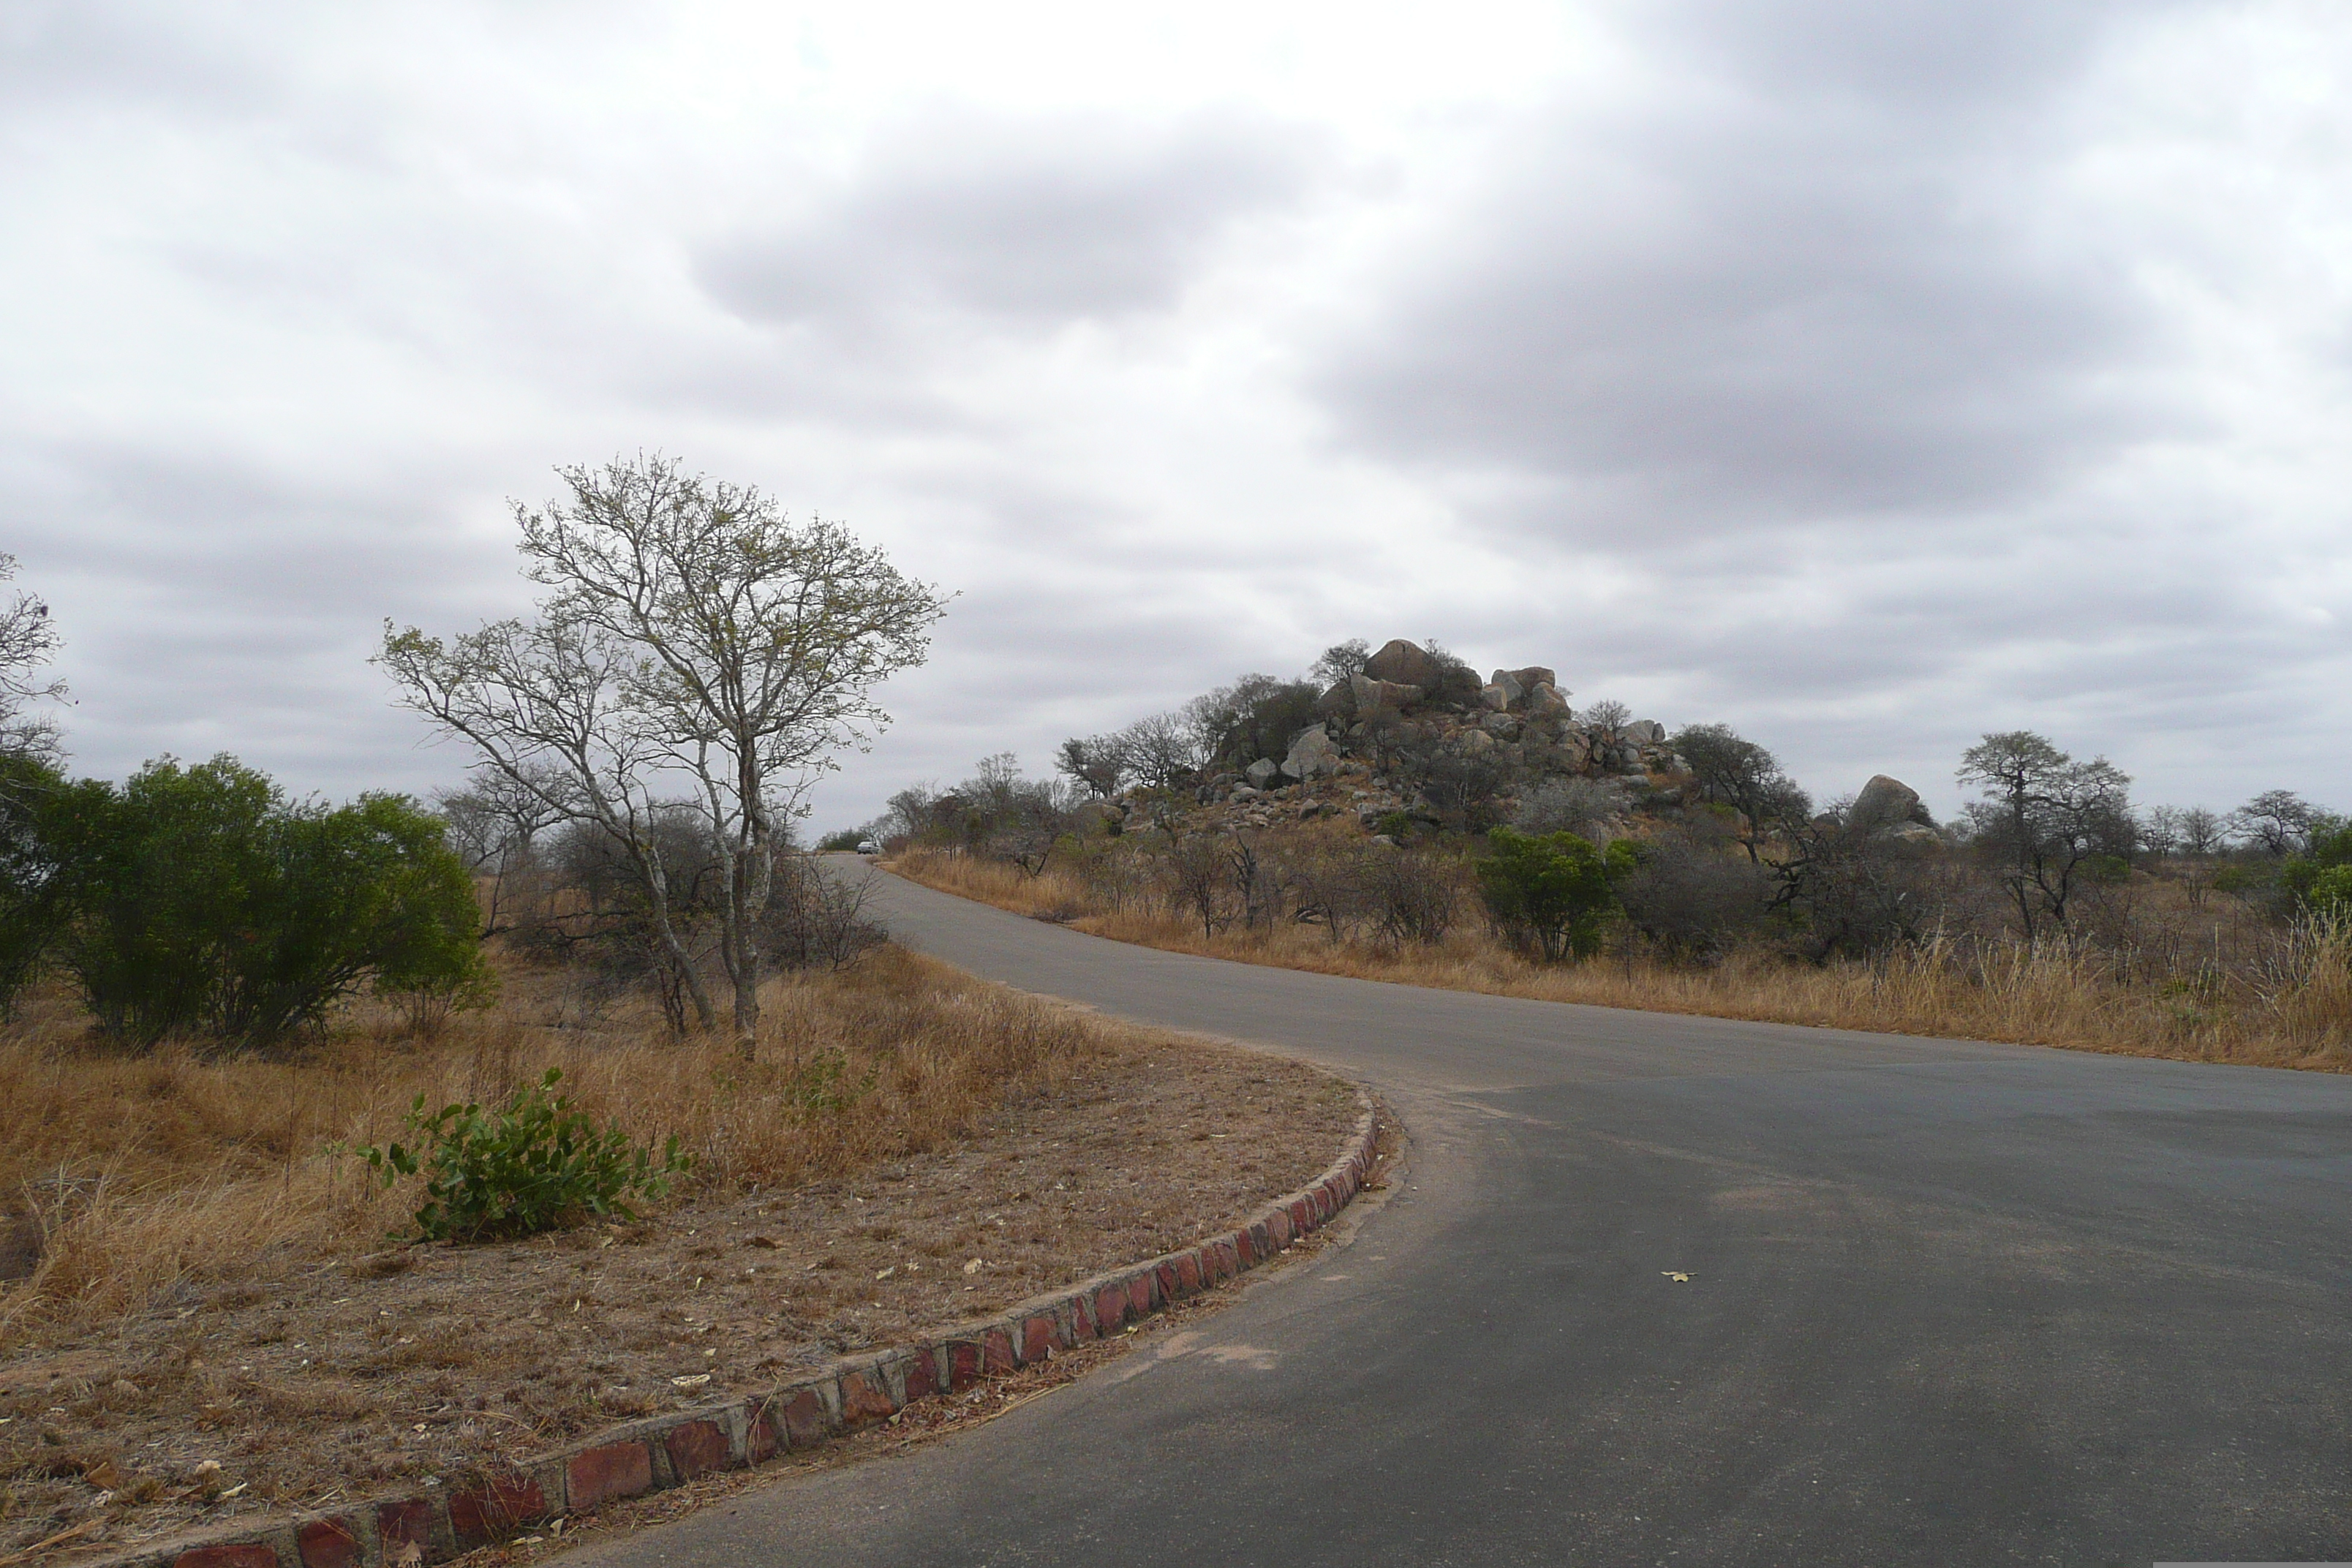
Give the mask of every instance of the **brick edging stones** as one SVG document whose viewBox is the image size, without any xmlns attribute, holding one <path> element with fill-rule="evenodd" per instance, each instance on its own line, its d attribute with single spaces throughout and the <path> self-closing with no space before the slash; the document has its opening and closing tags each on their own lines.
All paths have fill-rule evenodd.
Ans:
<svg viewBox="0 0 2352 1568">
<path fill-rule="evenodd" d="M 964 1324 L 925 1343 L 838 1359 L 814 1373 L 772 1388 L 624 1425 L 565 1449 L 457 1485 L 382 1496 L 324 1511 L 251 1521 L 85 1561 L 84 1568 L 402 1568 L 441 1561 L 507 1537 L 526 1526 L 676 1486 L 713 1472 L 753 1467 L 891 1416 L 914 1401 L 962 1390 L 984 1376 L 1006 1373 L 1098 1338 L 1250 1269 L 1328 1222 L 1360 1189 L 1371 1168 L 1378 1123 L 1366 1097 L 1362 1114 L 1344 1152 L 1317 1181 L 1268 1205 L 1244 1224 L 1195 1244 L 1029 1300 L 992 1319 Z"/>
</svg>

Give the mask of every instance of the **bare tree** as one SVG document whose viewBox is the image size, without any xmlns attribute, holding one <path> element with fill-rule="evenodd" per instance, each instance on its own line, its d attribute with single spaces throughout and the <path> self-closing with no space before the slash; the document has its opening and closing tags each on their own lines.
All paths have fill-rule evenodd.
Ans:
<svg viewBox="0 0 2352 1568">
<path fill-rule="evenodd" d="M 1116 794 L 1129 773 L 1129 760 L 1124 744 L 1116 736 L 1097 736 L 1085 739 L 1072 738 L 1062 742 L 1055 758 L 1056 770 L 1088 790 L 1096 797 L 1108 797 Z"/>
<path fill-rule="evenodd" d="M 2217 854 L 2227 845 L 2227 824 L 2221 815 L 2200 805 L 2184 809 L 2179 820 L 2179 848 L 2183 853 L 2200 857 Z"/>
<path fill-rule="evenodd" d="M 2160 858 L 2170 857 L 2180 843 L 2182 809 L 2160 805 L 2137 815 L 2137 821 L 2138 842 L 2149 854 Z"/>
<path fill-rule="evenodd" d="M 659 455 L 559 471 L 570 493 L 539 510 L 515 505 L 528 576 L 551 590 L 541 618 L 607 658 L 615 702 L 606 712 L 604 751 L 627 753 L 636 770 L 685 779 L 724 866 L 720 956 L 733 989 L 733 1025 L 747 1050 L 755 1037 L 761 964 L 757 929 L 788 823 L 809 783 L 887 721 L 871 690 L 892 672 L 921 662 L 945 600 L 934 587 L 910 580 L 835 522 L 793 523 L 759 490 L 693 475 Z"/>
<path fill-rule="evenodd" d="M 1165 712 L 1136 721 L 1118 733 L 1118 739 L 1138 780 L 1149 787 L 1171 788 L 1186 780 L 1200 768 L 1202 761 L 1197 737 L 1182 715 Z"/>
<path fill-rule="evenodd" d="M 1548 781 L 1528 792 L 1522 799 L 1511 825 L 1519 831 L 1539 837 L 1559 831 L 1572 832 L 1604 848 L 1616 827 L 1631 809 L 1627 788 L 1617 781 L 1571 777 Z"/>
<path fill-rule="evenodd" d="M 566 787 L 562 774 L 541 764 L 528 787 L 493 768 L 479 769 L 474 781 L 463 789 L 435 791 L 432 803 L 446 825 L 451 845 L 475 872 L 490 878 L 490 897 L 484 924 L 486 936 L 503 930 L 509 883 L 532 867 L 539 835 L 566 817 L 549 802 L 563 797 Z"/>
<path fill-rule="evenodd" d="M 1622 739 L 1622 731 L 1632 720 L 1632 710 L 1625 703 L 1612 700 L 1601 700 L 1588 705 L 1578 717 L 1580 721 L 1598 738 L 1612 744 Z"/>
<path fill-rule="evenodd" d="M 2301 851 L 2308 843 L 2315 825 L 2325 814 L 2289 790 L 2272 790 L 2262 793 L 2229 815 L 2230 829 L 2273 857 L 2281 858 Z"/>
<path fill-rule="evenodd" d="M 399 685 L 401 702 L 475 747 L 487 771 L 560 819 L 592 827 L 623 857 L 641 885 L 647 920 L 675 988 L 688 1000 L 700 1027 L 712 1027 L 717 1016 L 707 986 L 673 912 L 670 869 L 657 826 L 664 810 L 654 791 L 664 750 L 622 698 L 625 672 L 635 658 L 616 639 L 566 612 L 560 603 L 536 622 L 498 621 L 446 644 L 413 627 L 397 630 L 387 621 L 378 661 Z"/>
<path fill-rule="evenodd" d="M 0 754 L 26 756 L 52 764 L 61 757 L 61 744 L 54 715 L 30 711 L 37 703 L 67 700 L 66 683 L 42 673 L 62 644 L 47 604 L 36 595 L 19 590 L 0 605 Z M 16 556 L 0 551 L 0 582 L 13 581 L 19 568 Z"/>
<path fill-rule="evenodd" d="M 529 574 L 589 624 L 624 643 L 639 657 L 628 674 L 628 700 L 673 764 L 691 775 L 711 837 L 727 856 L 720 955 L 733 986 L 733 1026 L 746 1047 L 755 1036 L 761 963 L 755 929 L 789 821 L 814 777 L 835 767 L 838 751 L 866 744 L 888 718 L 871 693 L 892 672 L 920 664 L 946 601 L 936 588 L 905 577 L 882 554 L 822 518 L 797 525 L 758 489 L 689 474 L 659 455 L 559 471 L 571 494 L 537 511 L 515 506 Z"/>
<path fill-rule="evenodd" d="M 1362 673 L 1373 651 L 1366 639 L 1357 637 L 1327 648 L 1316 660 L 1309 672 L 1309 679 L 1322 687 L 1327 688 L 1347 682 L 1352 676 Z"/>
<path fill-rule="evenodd" d="M 2129 777 L 2102 757 L 2080 763 L 2032 731 L 1990 734 L 1964 754 L 1958 779 L 1987 789 L 1990 797 L 1967 807 L 1978 844 L 1993 858 L 2029 941 L 2043 918 L 2064 929 L 2071 898 L 2084 865 L 2095 856 L 2127 854 L 2134 836 L 2127 796 Z"/>
<path fill-rule="evenodd" d="M 1675 736 L 1675 749 L 1690 770 L 1701 799 L 1738 811 L 1745 826 L 1738 838 L 1752 865 L 1760 861 L 1762 842 L 1774 831 L 1792 832 L 1811 816 L 1811 805 L 1805 794 L 1783 771 L 1775 757 L 1763 747 L 1740 737 L 1724 724 L 1687 726 Z"/>
</svg>

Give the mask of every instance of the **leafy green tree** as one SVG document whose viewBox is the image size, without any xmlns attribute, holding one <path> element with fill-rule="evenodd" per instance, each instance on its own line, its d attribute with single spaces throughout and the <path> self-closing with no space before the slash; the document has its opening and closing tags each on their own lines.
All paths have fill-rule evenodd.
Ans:
<svg viewBox="0 0 2352 1568">
<path fill-rule="evenodd" d="M 2308 848 L 2288 859 L 2280 870 L 2280 882 L 2297 909 L 2340 918 L 2352 917 L 2352 821 L 2324 817 L 2315 824 Z"/>
<path fill-rule="evenodd" d="M 484 996 L 488 979 L 478 952 L 479 917 L 464 862 L 447 847 L 441 821 L 402 796 L 369 795 L 350 805 L 290 805 L 267 776 L 226 756 L 187 768 L 169 758 L 150 764 L 121 787 L 86 781 L 57 793 L 42 824 L 69 912 L 57 942 L 58 955 L 103 1029 L 142 1046 L 173 1034 L 208 1034 L 236 1044 L 266 1044 L 322 1020 L 331 1008 L 371 979 L 388 993 L 437 993 L 454 1001 Z"/>
<path fill-rule="evenodd" d="M 66 872 L 47 829 L 47 819 L 70 786 L 59 773 L 39 755 L 21 752 L 0 754 L 0 1015 L 5 1016 L 56 942 L 68 910 Z"/>
<path fill-rule="evenodd" d="M 1499 826 L 1487 835 L 1492 852 L 1475 868 L 1481 895 L 1496 925 L 1514 941 L 1536 948 L 1547 962 L 1587 956 L 1599 949 L 1605 920 L 1620 907 L 1613 883 L 1639 864 L 1633 846 L 1622 841 L 1602 851 L 1575 834 L 1560 832 L 1537 837 Z"/>
</svg>

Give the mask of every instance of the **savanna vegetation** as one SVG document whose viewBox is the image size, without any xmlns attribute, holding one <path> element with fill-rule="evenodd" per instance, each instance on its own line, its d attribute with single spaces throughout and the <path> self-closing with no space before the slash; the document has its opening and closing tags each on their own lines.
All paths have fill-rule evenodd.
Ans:
<svg viewBox="0 0 2352 1568">
<path fill-rule="evenodd" d="M 1762 746 L 1717 723 L 1665 731 L 1610 701 L 1555 710 L 1549 671 L 1498 672 L 1483 690 L 1439 649 L 1336 647 L 1304 681 L 1253 677 L 1115 734 L 1066 742 L 1053 780 L 1024 779 L 1011 756 L 992 757 L 958 785 L 908 789 L 859 835 L 887 841 L 896 867 L 921 881 L 1103 934 L 1260 963 L 1602 1005 L 2325 1069 L 2352 1066 L 2352 824 L 2284 790 L 2265 791 L 2229 812 L 2137 803 L 2122 771 L 2028 731 L 1988 734 L 1954 763 L 1970 800 L 1957 821 L 1935 824 L 1906 786 L 1881 778 L 1857 795 L 1816 803 Z M 1423 672 L 1417 692 L 1362 677 L 1369 658 Z"/>
<path fill-rule="evenodd" d="M 562 1436 L 971 1312 L 1204 1232 L 1318 1170 L 1358 1112 L 1347 1087 L 1310 1069 L 1189 1047 L 983 984 L 898 950 L 792 837 L 802 792 L 882 720 L 872 687 L 921 658 L 944 599 L 829 521 L 792 522 L 766 497 L 645 458 L 564 473 L 562 499 L 516 514 L 528 574 L 546 590 L 531 614 L 449 637 L 387 625 L 379 659 L 402 701 L 467 749 L 469 781 L 424 800 L 375 792 L 344 804 L 297 797 L 237 759 L 157 760 L 121 783 L 73 776 L 51 708 L 56 628 L 31 595 L 0 606 L 0 1561 L 138 1540 L 195 1521 L 539 1450 Z"/>
</svg>

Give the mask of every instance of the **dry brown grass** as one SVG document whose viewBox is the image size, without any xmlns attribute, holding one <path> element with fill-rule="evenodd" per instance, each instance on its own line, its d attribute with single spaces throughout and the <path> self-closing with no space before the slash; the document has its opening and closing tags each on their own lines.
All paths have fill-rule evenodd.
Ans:
<svg viewBox="0 0 2352 1568">
<path fill-rule="evenodd" d="M 1133 900 L 1116 911 L 1098 906 L 1085 882 L 1052 866 L 1034 879 L 1003 862 L 913 848 L 894 859 L 890 868 L 927 885 L 1108 938 L 1225 959 L 1388 982 L 1606 1006 L 2315 1070 L 2352 1071 L 2352 931 L 2305 931 L 2284 936 L 2259 966 L 2138 980 L 2109 956 L 2053 944 L 1935 942 L 1874 962 L 1809 965 L 1764 952 L 1742 952 L 1706 967 L 1627 954 L 1568 965 L 1535 964 L 1478 930 L 1459 930 L 1440 945 L 1391 947 L 1331 940 L 1321 928 L 1288 924 L 1204 936 L 1199 921 Z"/>
<path fill-rule="evenodd" d="M 509 1004 L 425 1041 L 400 1038 L 389 1014 L 293 1058 L 206 1059 L 182 1045 L 142 1056 L 110 1051 L 58 1002 L 0 1036 L 0 1202 L 38 1248 L 30 1277 L 0 1285 L 0 1342 L 15 1346 L 84 1328 L 184 1282 L 228 1278 L 261 1253 L 347 1249 L 401 1224 L 414 1201 L 405 1185 L 386 1193 L 329 1147 L 397 1138 L 412 1100 L 499 1100 L 555 1066 L 580 1106 L 647 1141 L 676 1135 L 698 1161 L 692 1193 L 720 1197 L 841 1173 L 880 1160 L 926 1152 L 969 1131 L 1006 1097 L 1049 1085 L 1106 1048 L 1102 1026 L 890 949 L 847 974 L 772 985 L 757 1058 L 746 1063 L 726 1040 L 670 1041 L 642 1010 L 623 1009 L 593 1030 L 533 1022 L 535 975 L 509 973 Z M 873 1089 L 839 1110 L 822 1103 L 829 1094 L 872 1080 Z"/>
<path fill-rule="evenodd" d="M 847 973 L 772 985 L 760 1051 L 747 1063 L 728 1041 L 669 1040 L 649 1008 L 602 999 L 578 972 L 510 969 L 501 1009 L 420 1041 L 377 1016 L 287 1059 L 207 1059 L 184 1048 L 128 1057 L 94 1039 L 57 997 L 0 1039 L 0 1092 L 19 1113 L 0 1121 L 0 1194 L 31 1199 L 38 1268 L 0 1290 L 0 1560 L 69 1531 L 74 1552 L 98 1552 L 222 1521 L 522 1459 L 617 1421 L 776 1382 L 845 1351 L 903 1342 L 1220 1229 L 1322 1169 L 1359 1114 L 1352 1089 L 1318 1069 L 1099 1018 L 887 948 Z M 554 1065 L 586 1110 L 650 1141 L 674 1134 L 698 1158 L 694 1178 L 637 1225 L 593 1224 L 510 1242 L 386 1247 L 415 1201 L 405 1189 L 384 1193 L 327 1146 L 395 1135 L 410 1100 L 498 1100 Z"/>
</svg>

